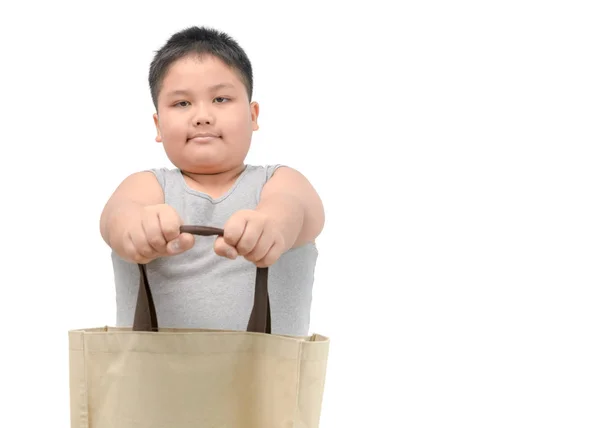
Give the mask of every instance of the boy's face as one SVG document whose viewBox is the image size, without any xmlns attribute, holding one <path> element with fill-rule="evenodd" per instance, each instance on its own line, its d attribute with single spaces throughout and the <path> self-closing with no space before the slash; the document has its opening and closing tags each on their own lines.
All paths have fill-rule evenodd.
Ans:
<svg viewBox="0 0 600 428">
<path fill-rule="evenodd" d="M 245 86 L 237 74 L 220 60 L 212 56 L 206 55 L 201 58 L 192 54 L 173 63 L 164 77 L 158 98 L 158 112 L 154 116 L 157 133 L 156 142 L 162 142 L 168 157 L 175 166 L 186 172 L 201 174 L 212 174 L 227 171 L 242 165 L 249 149 L 253 131 L 257 130 L 258 104 L 249 102 Z"/>
</svg>

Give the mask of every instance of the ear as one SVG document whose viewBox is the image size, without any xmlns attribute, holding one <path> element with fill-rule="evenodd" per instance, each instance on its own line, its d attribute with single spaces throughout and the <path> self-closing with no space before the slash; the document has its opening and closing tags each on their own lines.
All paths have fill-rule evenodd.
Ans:
<svg viewBox="0 0 600 428">
<path fill-rule="evenodd" d="M 252 127 L 253 131 L 257 131 L 259 128 L 258 122 L 257 121 L 259 113 L 259 106 L 257 102 L 252 102 L 250 105 L 251 116 L 252 122 Z"/>
<path fill-rule="evenodd" d="M 154 115 L 153 113 L 153 118 L 156 129 L 157 134 L 155 138 L 155 140 L 157 143 L 161 143 L 162 142 L 162 138 L 160 130 L 158 114 L 156 112 Z"/>
</svg>

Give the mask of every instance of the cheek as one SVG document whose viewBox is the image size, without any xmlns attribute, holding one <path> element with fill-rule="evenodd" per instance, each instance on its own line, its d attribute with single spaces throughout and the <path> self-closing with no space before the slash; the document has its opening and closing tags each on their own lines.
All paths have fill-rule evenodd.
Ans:
<svg viewBox="0 0 600 428">
<path fill-rule="evenodd" d="M 252 128 L 252 123 L 250 113 L 246 110 L 238 111 L 228 117 L 227 126 L 230 131 L 239 134 L 247 134 Z"/>
<path fill-rule="evenodd" d="M 187 130 L 186 126 L 182 122 L 180 118 L 174 117 L 166 117 L 161 125 L 161 129 L 165 139 L 169 139 L 178 138 L 186 134 Z"/>
</svg>

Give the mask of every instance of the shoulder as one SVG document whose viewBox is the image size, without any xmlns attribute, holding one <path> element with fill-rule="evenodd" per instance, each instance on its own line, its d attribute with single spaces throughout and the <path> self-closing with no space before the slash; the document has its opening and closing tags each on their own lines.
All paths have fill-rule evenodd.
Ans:
<svg viewBox="0 0 600 428">
<path fill-rule="evenodd" d="M 296 187 L 303 188 L 307 190 L 314 190 L 311 183 L 306 176 L 296 169 L 290 166 L 281 164 L 272 164 L 263 166 L 251 165 L 247 165 L 245 173 L 249 180 L 251 180 L 262 187 L 269 187 L 275 189 L 284 189 L 287 187 Z"/>
<path fill-rule="evenodd" d="M 281 164 L 254 165 L 248 164 L 247 163 L 246 167 L 245 174 L 249 176 L 254 177 L 261 179 L 264 183 L 272 178 L 276 171 L 282 168 L 286 168 L 286 166 Z"/>
<path fill-rule="evenodd" d="M 181 171 L 177 168 L 158 167 L 156 168 L 151 168 L 141 171 L 146 174 L 152 174 L 156 179 L 160 185 L 163 189 L 166 187 L 167 183 L 172 182 L 173 179 L 177 179 L 181 177 Z"/>
<path fill-rule="evenodd" d="M 269 187 L 279 187 L 284 188 L 288 186 L 296 187 L 297 186 L 311 186 L 311 184 L 305 175 L 296 169 L 290 166 L 281 164 L 276 164 L 272 165 L 263 166 L 261 172 L 263 174 L 264 180 L 264 185 L 268 184 Z"/>
<path fill-rule="evenodd" d="M 275 177 L 282 180 L 290 179 L 295 180 L 308 181 L 306 177 L 298 170 L 290 166 L 282 164 L 271 164 L 267 165 L 246 165 L 246 174 L 253 176 L 263 178 L 263 184 Z"/>
<path fill-rule="evenodd" d="M 158 167 L 154 168 L 149 168 L 142 171 L 143 172 L 147 173 L 151 173 L 157 177 L 167 176 L 172 175 L 180 174 L 182 172 L 177 168 Z"/>
</svg>

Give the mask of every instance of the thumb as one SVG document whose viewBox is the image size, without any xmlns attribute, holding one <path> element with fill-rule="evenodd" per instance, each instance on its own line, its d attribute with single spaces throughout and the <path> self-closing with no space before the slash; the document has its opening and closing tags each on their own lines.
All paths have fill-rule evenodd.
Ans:
<svg viewBox="0 0 600 428">
<path fill-rule="evenodd" d="M 182 233 L 175 239 L 171 241 L 167 244 L 167 253 L 170 255 L 174 255 L 182 253 L 192 248 L 195 242 L 194 235 L 187 233 Z"/>
</svg>

